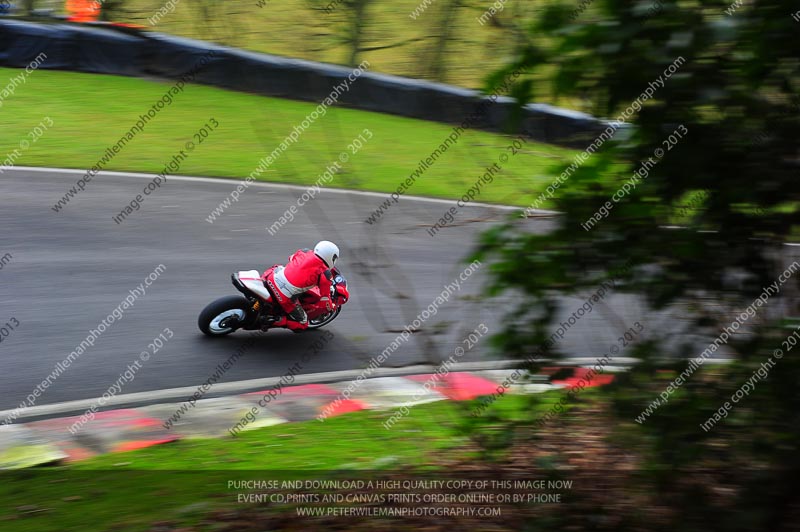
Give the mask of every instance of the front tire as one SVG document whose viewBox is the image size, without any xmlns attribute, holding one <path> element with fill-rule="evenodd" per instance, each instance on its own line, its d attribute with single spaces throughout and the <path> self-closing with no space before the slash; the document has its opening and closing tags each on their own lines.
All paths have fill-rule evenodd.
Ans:
<svg viewBox="0 0 800 532">
<path fill-rule="evenodd" d="M 218 299 L 206 306 L 200 314 L 198 318 L 198 327 L 205 334 L 209 336 L 223 336 L 232 333 L 241 327 L 245 320 L 250 307 L 248 300 L 242 296 L 227 296 Z"/>
<path fill-rule="evenodd" d="M 341 306 L 337 306 L 335 310 L 327 314 L 318 317 L 313 320 L 309 320 L 309 324 L 308 329 L 311 330 L 318 329 L 328 324 L 332 321 L 338 316 L 341 311 Z"/>
</svg>

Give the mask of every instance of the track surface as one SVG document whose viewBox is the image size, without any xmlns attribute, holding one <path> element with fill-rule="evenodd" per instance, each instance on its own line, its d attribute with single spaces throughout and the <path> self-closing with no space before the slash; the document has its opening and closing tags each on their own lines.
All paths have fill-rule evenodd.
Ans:
<svg viewBox="0 0 800 532">
<path fill-rule="evenodd" d="M 0 343 L 0 410 L 17 407 L 62 360 L 160 264 L 167 266 L 162 276 L 100 338 L 35 401 L 39 405 L 101 396 L 166 326 L 175 336 L 117 393 L 131 393 L 201 384 L 249 338 L 242 332 L 220 339 L 206 339 L 196 328 L 197 313 L 214 298 L 236 293 L 228 280 L 231 272 L 241 269 L 260 269 L 284 260 L 299 247 L 311 247 L 319 239 L 335 240 L 342 249 L 341 269 L 348 279 L 353 297 L 329 328 L 335 335 L 322 352 L 302 367 L 300 374 L 366 367 L 370 357 L 378 355 L 464 268 L 463 261 L 478 233 L 508 214 L 501 208 L 482 206 L 468 208 L 458 215 L 457 224 L 432 237 L 425 232 L 453 202 L 403 198 L 374 226 L 363 221 L 387 195 L 325 190 L 273 237 L 265 230 L 304 192 L 302 187 L 254 184 L 212 225 L 205 218 L 237 186 L 235 181 L 173 177 L 145 201 L 141 208 L 118 226 L 111 218 L 142 190 L 152 175 L 101 173 L 60 213 L 50 208 L 82 174 L 77 171 L 20 169 L 6 170 L 0 181 L 0 217 L 4 230 L 0 256 L 10 252 L 14 257 L 0 269 L 0 324 L 14 317 L 21 325 Z M 499 330 L 498 318 L 518 302 L 497 300 L 486 306 L 469 299 L 482 291 L 486 272 L 479 271 L 462 284 L 463 289 L 383 364 L 389 368 L 445 360 L 468 333 L 483 321 L 493 333 Z M 298 335 L 285 331 L 269 331 L 220 379 L 226 382 L 284 375 L 320 333 Z M 569 333 L 560 347 L 577 356 L 599 356 L 616 339 L 608 318 L 597 312 L 586 316 Z M 643 318 L 637 307 L 611 297 L 624 321 Z M 483 340 L 459 361 L 483 360 L 491 356 L 487 341 Z M 532 231 L 547 231 L 547 219 L 527 220 Z M 581 303 L 566 301 L 571 313 Z"/>
</svg>

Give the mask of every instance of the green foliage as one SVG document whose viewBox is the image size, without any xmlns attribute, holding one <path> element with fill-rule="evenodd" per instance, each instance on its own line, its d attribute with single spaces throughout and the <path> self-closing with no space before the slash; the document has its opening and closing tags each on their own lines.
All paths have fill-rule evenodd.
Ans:
<svg viewBox="0 0 800 532">
<path fill-rule="evenodd" d="M 551 70 L 552 91 L 560 98 L 578 99 L 596 114 L 616 119 L 639 99 L 623 126 L 558 187 L 553 200 L 561 214 L 547 234 L 532 234 L 516 221 L 484 234 L 475 256 L 491 263 L 492 295 L 511 290 L 524 296 L 507 321 L 507 328 L 496 340 L 509 355 L 524 356 L 552 333 L 551 321 L 565 297 L 595 286 L 627 263 L 619 290 L 631 293 L 650 308 L 681 312 L 687 335 L 712 339 L 796 258 L 784 244 L 797 234 L 800 119 L 797 94 L 800 84 L 800 28 L 784 2 L 768 1 L 742 5 L 729 16 L 727 0 L 698 3 L 662 2 L 656 10 L 647 2 L 596 0 L 573 20 L 563 5 L 548 6 L 530 33 L 549 37 L 532 40 L 503 71 L 524 67 L 534 73 Z M 728 344 L 734 364 L 700 369 L 641 425 L 633 420 L 687 365 L 683 358 L 700 356 L 693 344 L 652 331 L 652 340 L 638 345 L 634 354 L 642 362 L 611 389 L 620 423 L 616 437 L 643 459 L 643 476 L 665 490 L 665 505 L 682 513 L 682 530 L 701 530 L 704 517 L 718 518 L 716 530 L 776 529 L 787 524 L 794 479 L 789 472 L 800 468 L 797 392 L 800 365 L 788 356 L 713 430 L 706 432 L 699 426 L 741 387 L 789 333 L 783 320 L 797 310 L 797 276 L 781 286 L 781 293 L 759 312 L 757 325 Z M 611 198 L 646 160 L 656 163 L 628 194 L 616 201 Z M 708 467 L 707 485 L 687 489 L 684 476 Z M 608 201 L 612 207 L 589 231 L 582 225 Z M 670 77 L 664 71 L 681 56 L 684 60 Z M 730 498 L 715 496 L 715 488 L 734 490 Z M 655 84 L 652 97 L 640 95 Z"/>
</svg>

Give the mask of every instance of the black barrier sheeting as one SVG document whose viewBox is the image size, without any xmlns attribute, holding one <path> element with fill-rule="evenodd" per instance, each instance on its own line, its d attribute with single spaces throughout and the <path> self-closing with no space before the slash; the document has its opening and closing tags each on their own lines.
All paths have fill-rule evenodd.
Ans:
<svg viewBox="0 0 800 532">
<path fill-rule="evenodd" d="M 39 68 L 71 70 L 83 72 L 125 75 L 135 76 L 141 74 L 141 56 L 147 42 L 144 38 L 126 35 L 111 29 L 97 28 L 62 23 L 42 24 L 11 20 L 1 20 L 0 25 L 0 65 L 22 68 L 26 67 L 41 53 L 46 54 L 46 58 Z"/>
<path fill-rule="evenodd" d="M 352 68 L 251 52 L 154 32 L 121 32 L 110 27 L 61 23 L 42 24 L 15 20 L 0 20 L 0 65 L 24 69 L 43 51 L 48 57 L 38 68 L 133 76 L 153 76 L 175 80 L 192 72 L 194 82 L 263 95 L 321 103 L 352 72 Z M 515 106 L 510 98 L 498 98 L 496 102 L 480 105 L 486 97 L 475 91 L 443 84 L 370 72 L 365 72 L 338 96 L 338 103 L 354 108 L 458 125 L 469 119 L 470 128 L 506 132 Z M 539 141 L 582 149 L 607 126 L 589 115 L 539 104 L 524 106 L 520 122 L 522 132 Z"/>
<path fill-rule="evenodd" d="M 61 32 L 59 37 L 58 33 L 53 31 L 50 27 L 12 20 L 0 20 L 0 64 L 10 67 L 23 68 L 30 64 L 40 53 L 45 53 L 47 57 L 47 67 L 68 69 L 72 67 L 70 59 L 71 55 L 69 41 L 67 32 Z"/>
</svg>

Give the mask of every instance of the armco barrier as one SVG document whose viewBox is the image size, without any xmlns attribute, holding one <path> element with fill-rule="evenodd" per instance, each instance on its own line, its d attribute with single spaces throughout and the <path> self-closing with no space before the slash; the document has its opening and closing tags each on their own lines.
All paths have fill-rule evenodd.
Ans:
<svg viewBox="0 0 800 532">
<path fill-rule="evenodd" d="M 336 84 L 352 72 L 352 68 L 245 51 L 154 32 L 124 31 L 101 25 L 72 24 L 63 22 L 39 23 L 9 19 L 0 21 L 0 65 L 21 68 L 26 66 L 41 52 L 47 53 L 47 60 L 38 68 L 133 76 L 152 76 L 175 79 L 191 71 L 210 49 L 217 53 L 196 73 L 195 82 L 245 92 L 317 102 L 322 101 Z M 350 107 L 458 125 L 477 110 L 483 96 L 475 91 L 443 84 L 370 72 L 365 72 L 338 101 Z M 538 141 L 583 149 L 606 125 L 595 118 L 585 114 L 540 104 L 531 104 L 524 107 L 520 123 L 523 132 Z M 514 107 L 512 98 L 502 97 L 488 107 L 472 127 L 492 131 L 504 131 Z"/>
</svg>

